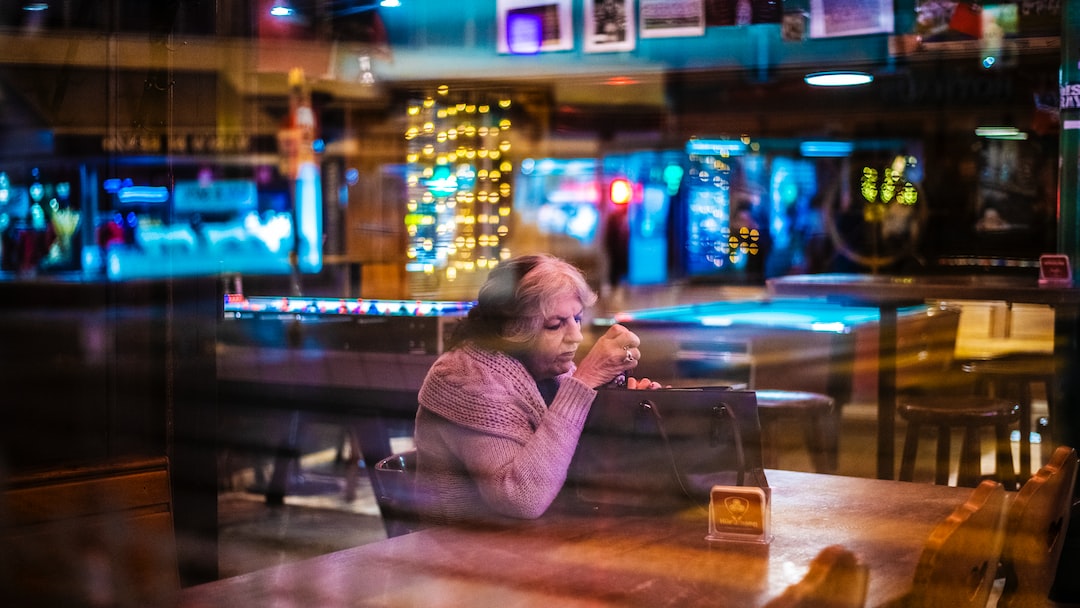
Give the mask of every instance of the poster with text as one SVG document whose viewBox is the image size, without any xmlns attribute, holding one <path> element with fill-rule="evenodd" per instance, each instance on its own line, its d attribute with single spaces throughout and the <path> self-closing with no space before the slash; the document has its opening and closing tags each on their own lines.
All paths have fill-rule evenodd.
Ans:
<svg viewBox="0 0 1080 608">
<path fill-rule="evenodd" d="M 633 0 L 585 0 L 584 22 L 585 26 L 584 47 L 586 52 L 609 52 L 630 51 L 634 49 L 636 40 L 634 7 Z"/>
<path fill-rule="evenodd" d="M 647 38 L 680 37 L 703 36 L 705 32 L 705 17 L 704 0 L 639 0 L 640 28 L 640 37 Z"/>
</svg>

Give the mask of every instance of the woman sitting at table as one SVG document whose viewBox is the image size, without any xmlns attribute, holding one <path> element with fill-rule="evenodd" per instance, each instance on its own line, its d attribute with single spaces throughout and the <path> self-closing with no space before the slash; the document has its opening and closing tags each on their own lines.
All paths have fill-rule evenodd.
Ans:
<svg viewBox="0 0 1080 608">
<path fill-rule="evenodd" d="M 537 518 L 545 512 L 561 490 L 596 389 L 638 365 L 640 339 L 620 324 L 610 327 L 576 366 L 573 358 L 584 338 L 581 326 L 584 311 L 597 300 L 578 268 L 550 255 L 527 255 L 504 262 L 492 271 L 479 292 L 478 301 L 447 342 L 448 350 L 433 363 L 420 390 L 414 437 L 418 454 L 417 499 L 423 518 L 434 524 L 498 518 Z M 658 383 L 630 378 L 628 388 L 659 388 Z"/>
</svg>

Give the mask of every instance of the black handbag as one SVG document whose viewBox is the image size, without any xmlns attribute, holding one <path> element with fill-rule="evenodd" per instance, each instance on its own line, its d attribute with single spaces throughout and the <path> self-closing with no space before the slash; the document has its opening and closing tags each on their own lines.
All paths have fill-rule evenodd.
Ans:
<svg viewBox="0 0 1080 608">
<path fill-rule="evenodd" d="M 625 508 L 639 510 L 667 510 L 684 508 L 691 504 L 707 506 L 713 485 L 751 485 L 768 488 L 761 457 L 761 436 L 755 392 L 721 387 L 634 390 L 619 388 L 601 388 L 586 421 L 577 449 L 568 471 L 567 487 L 579 503 L 593 507 Z"/>
</svg>

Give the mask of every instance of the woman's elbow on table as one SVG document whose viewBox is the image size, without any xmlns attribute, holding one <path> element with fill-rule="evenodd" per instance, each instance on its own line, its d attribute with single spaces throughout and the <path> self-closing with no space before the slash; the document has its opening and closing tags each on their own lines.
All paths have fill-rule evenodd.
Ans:
<svg viewBox="0 0 1080 608">
<path fill-rule="evenodd" d="M 551 492 L 533 487 L 527 488 L 519 484 L 509 483 L 498 488 L 494 488 L 491 493 L 484 496 L 489 508 L 497 514 L 501 516 L 517 519 L 536 519 L 544 515 L 553 502 L 557 492 Z"/>
</svg>

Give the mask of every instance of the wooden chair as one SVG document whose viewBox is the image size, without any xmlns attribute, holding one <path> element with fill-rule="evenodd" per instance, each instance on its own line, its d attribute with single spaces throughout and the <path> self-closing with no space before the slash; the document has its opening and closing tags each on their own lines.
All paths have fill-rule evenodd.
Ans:
<svg viewBox="0 0 1080 608">
<path fill-rule="evenodd" d="M 372 478 L 376 498 L 388 537 L 401 536 L 419 528 L 419 516 L 415 504 L 414 487 L 414 476 L 416 469 L 417 452 L 412 450 L 395 454 L 381 460 L 376 464 Z"/>
<path fill-rule="evenodd" d="M 45 471 L 10 477 L 5 488 L 0 567 L 0 604 L 11 606 L 109 606 L 115 608 L 173 606 L 180 586 L 167 458 L 131 458 L 92 466 Z"/>
<path fill-rule="evenodd" d="M 971 374 L 965 374 L 955 365 L 954 354 L 959 329 L 960 309 L 945 303 L 928 310 L 927 316 L 910 317 L 908 327 L 898 328 L 897 379 L 898 392 L 897 413 L 908 425 L 902 454 L 899 480 L 913 481 L 921 430 L 928 426 L 937 430 L 937 453 L 935 463 L 935 484 L 948 484 L 950 466 L 951 434 L 955 428 L 963 432 L 957 485 L 975 487 L 983 478 L 981 467 L 981 436 L 984 429 L 993 429 L 995 433 L 997 464 L 995 479 L 1015 489 L 1016 479 L 1009 436 L 1011 426 L 1020 419 L 1020 407 L 1015 401 L 985 396 L 976 392 Z"/>
<path fill-rule="evenodd" d="M 921 429 L 926 425 L 937 429 L 937 444 L 935 467 L 935 484 L 948 485 L 950 465 L 951 435 L 954 428 L 962 429 L 963 434 L 956 485 L 974 487 L 981 481 L 981 431 L 985 428 L 993 428 L 995 437 L 996 463 L 995 477 L 1013 488 L 1016 481 L 1009 438 L 1010 428 L 1020 418 L 1020 406 L 1013 401 L 977 395 L 960 396 L 924 396 L 917 398 L 903 397 L 898 405 L 897 412 L 907 423 L 899 476 L 900 481 L 913 481 Z"/>
<path fill-rule="evenodd" d="M 865 604 L 869 577 L 867 567 L 859 562 L 855 554 L 839 545 L 833 545 L 825 548 L 813 559 L 805 576 L 799 582 L 789 586 L 783 593 L 767 603 L 764 608 L 862 608 Z"/>
<path fill-rule="evenodd" d="M 1003 549 L 1007 496 L 1003 485 L 986 479 L 975 489 L 967 500 L 935 527 L 925 545 L 916 568 L 912 589 L 901 604 L 913 608 L 985 608 L 993 587 L 999 561 Z"/>
<path fill-rule="evenodd" d="M 1019 479 L 1022 483 L 1031 476 L 1032 464 L 1031 436 L 1032 432 L 1032 384 L 1040 384 L 1044 387 L 1048 412 L 1056 411 L 1054 400 L 1054 385 L 1057 368 L 1056 358 L 1051 354 L 1033 353 L 1013 353 L 995 358 L 969 361 L 962 364 L 962 370 L 976 377 L 976 387 L 982 394 L 1005 397 L 1016 400 L 1020 407 L 1019 429 L 1020 439 Z"/>
<path fill-rule="evenodd" d="M 754 391 L 757 396 L 759 418 L 762 430 L 762 449 L 765 468 L 779 468 L 778 458 L 779 446 L 778 428 L 781 420 L 787 418 L 797 421 L 803 432 L 805 444 L 815 471 L 819 473 L 830 473 L 836 471 L 836 464 L 830 456 L 829 445 L 831 441 L 830 418 L 833 414 L 835 401 L 828 395 L 813 392 L 789 390 L 762 389 Z"/>
<path fill-rule="evenodd" d="M 1044 607 L 1048 605 L 1048 597 L 1060 559 L 1069 522 L 1078 465 L 1077 453 L 1072 447 L 1062 446 L 1056 449 L 1047 464 L 1040 468 L 1021 488 L 1015 497 L 1009 510 L 1002 564 L 1005 586 L 998 605 L 1007 608 Z"/>
</svg>

